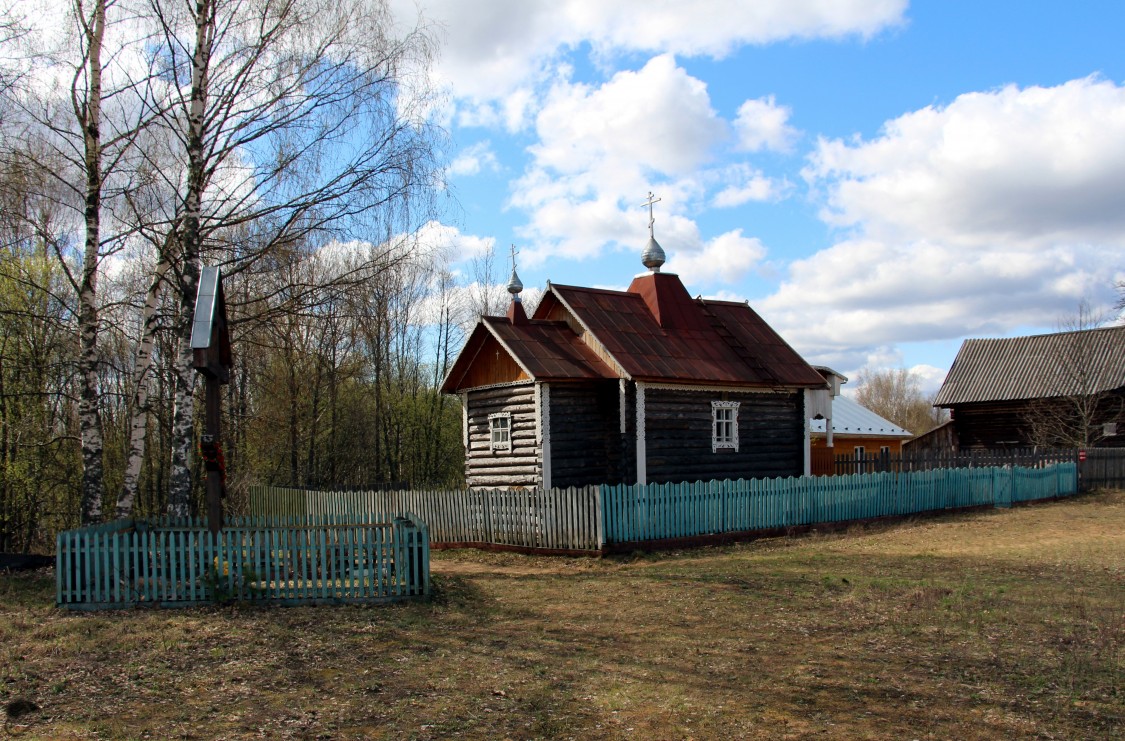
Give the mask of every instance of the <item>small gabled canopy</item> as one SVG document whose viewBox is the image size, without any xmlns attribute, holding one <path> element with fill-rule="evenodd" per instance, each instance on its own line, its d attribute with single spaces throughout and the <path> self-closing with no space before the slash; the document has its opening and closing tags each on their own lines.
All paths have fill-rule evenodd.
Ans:
<svg viewBox="0 0 1125 741">
<path fill-rule="evenodd" d="M 229 380 L 229 371 L 233 364 L 221 272 L 218 266 L 206 266 L 201 268 L 191 335 L 194 368 L 202 373 L 219 379 L 224 383 Z"/>
</svg>

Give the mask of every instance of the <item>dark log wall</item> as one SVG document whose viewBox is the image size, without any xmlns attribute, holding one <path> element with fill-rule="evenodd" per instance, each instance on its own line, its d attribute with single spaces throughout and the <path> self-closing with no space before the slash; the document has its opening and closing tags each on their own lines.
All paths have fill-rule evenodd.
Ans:
<svg viewBox="0 0 1125 741">
<path fill-rule="evenodd" d="M 466 456 L 466 479 L 469 486 L 482 488 L 519 486 L 534 487 L 541 485 L 541 473 L 539 449 L 536 436 L 535 399 L 535 384 L 468 391 L 468 450 Z M 512 446 L 510 451 L 491 451 L 490 446 L 489 414 L 508 411 L 511 415 L 511 428 Z"/>
<path fill-rule="evenodd" d="M 635 414 L 628 402 L 626 408 L 627 433 L 623 436 L 620 431 L 620 401 L 619 384 L 615 381 L 588 383 L 556 383 L 549 386 L 551 431 L 551 471 L 552 487 L 562 487 L 635 482 L 635 445 L 632 435 Z"/>
<path fill-rule="evenodd" d="M 954 431 L 959 449 L 967 451 L 975 449 L 998 450 L 1007 447 L 1027 447 L 1031 445 L 1025 426 L 1025 416 L 1029 406 L 1024 402 L 1001 402 L 960 405 L 950 410 Z"/>
<path fill-rule="evenodd" d="M 1052 419 L 1056 414 L 1065 418 L 1069 411 L 1065 402 L 1059 402 L 1064 411 L 1055 413 L 1044 407 L 1050 402 L 1038 400 L 1025 401 L 989 402 L 957 405 L 950 409 L 957 441 L 961 450 L 985 449 L 994 450 L 1015 447 L 1029 447 L 1035 444 L 1029 419 Z M 1101 439 L 1095 443 L 1095 447 L 1125 447 L 1125 392 L 1105 393 L 1099 403 L 1096 419 L 1099 424 L 1104 421 L 1118 421 L 1118 435 Z"/>
<path fill-rule="evenodd" d="M 803 425 L 803 397 L 800 392 L 780 393 L 753 393 L 674 391 L 645 388 L 647 478 L 649 482 L 669 482 L 798 476 L 803 473 L 804 448 Z M 739 450 L 712 451 L 712 421 L 711 402 L 717 400 L 738 401 Z"/>
</svg>

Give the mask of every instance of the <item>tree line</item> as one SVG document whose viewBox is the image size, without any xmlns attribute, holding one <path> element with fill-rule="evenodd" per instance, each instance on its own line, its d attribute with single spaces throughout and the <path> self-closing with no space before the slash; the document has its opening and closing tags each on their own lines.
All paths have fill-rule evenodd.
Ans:
<svg viewBox="0 0 1125 741">
<path fill-rule="evenodd" d="M 231 496 L 237 500 L 251 481 L 296 486 L 457 485 L 461 475 L 460 409 L 436 392 L 474 308 L 461 304 L 448 249 L 419 239 L 441 203 L 441 132 L 431 121 L 432 100 L 423 82 L 436 47 L 426 27 L 398 28 L 385 2 L 366 0 L 75 0 L 60 23 L 37 26 L 38 4 L 17 2 L 6 9 L 0 33 L 0 313 L 0 551 L 47 547 L 56 530 L 115 517 L 199 512 L 198 418 L 189 334 L 201 265 L 222 268 L 237 364 L 224 394 L 224 444 Z"/>
</svg>

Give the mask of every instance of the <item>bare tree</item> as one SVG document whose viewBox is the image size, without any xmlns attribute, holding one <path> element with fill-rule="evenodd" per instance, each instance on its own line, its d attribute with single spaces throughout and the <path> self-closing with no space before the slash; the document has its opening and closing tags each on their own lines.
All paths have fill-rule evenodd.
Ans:
<svg viewBox="0 0 1125 741">
<path fill-rule="evenodd" d="M 922 393 L 918 377 L 905 368 L 881 370 L 862 370 L 857 379 L 859 387 L 856 393 L 856 402 L 915 435 L 924 434 L 943 422 L 944 412 L 932 406 L 932 399 L 927 399 Z"/>
<path fill-rule="evenodd" d="M 132 61 L 143 56 L 147 38 L 134 33 L 133 11 L 117 0 L 75 0 L 64 19 L 66 33 L 58 48 L 33 50 L 23 61 L 22 73 L 29 83 L 7 91 L 5 98 L 10 136 L 5 140 L 6 157 L 20 160 L 22 167 L 42 173 L 40 199 L 52 198 L 72 215 L 57 222 L 63 231 L 48 243 L 76 298 L 77 365 L 80 384 L 78 408 L 83 466 L 80 506 L 83 523 L 100 520 L 104 490 L 104 435 L 100 413 L 99 358 L 102 300 L 98 289 L 104 261 L 125 247 L 131 231 L 130 226 L 114 216 L 109 204 L 117 204 L 131 188 L 131 168 L 135 162 L 137 137 L 153 119 L 145 97 L 152 76 L 135 76 Z M 66 89 L 52 88 L 47 82 L 65 70 Z M 83 246 L 80 252 L 71 247 L 80 241 Z M 112 46 L 105 45 L 110 35 L 115 39 Z"/>
<path fill-rule="evenodd" d="M 1058 321 L 1060 333 L 1053 337 L 1045 364 L 1047 394 L 1033 401 L 1024 415 L 1030 441 L 1040 447 L 1087 447 L 1095 445 L 1107 435 L 1106 423 L 1116 423 L 1125 413 L 1125 397 L 1106 386 L 1102 371 L 1108 353 L 1118 351 L 1106 347 L 1104 331 L 1099 329 L 1109 317 L 1094 310 L 1087 301 L 1081 301 L 1075 313 Z M 1121 384 L 1119 377 L 1109 384 Z"/>
<path fill-rule="evenodd" d="M 433 48 L 429 36 L 417 30 L 396 38 L 387 3 L 356 0 L 197 0 L 184 6 L 152 1 L 149 9 L 163 30 L 161 54 L 176 97 L 164 115 L 166 127 L 176 135 L 183 172 L 167 172 L 167 187 L 178 194 L 166 223 L 182 223 L 172 272 L 180 298 L 170 511 L 187 512 L 191 483 L 188 451 L 192 435 L 192 390 L 190 323 L 201 261 L 205 258 L 223 264 L 228 276 L 246 270 L 272 250 L 297 241 L 313 241 L 316 235 L 341 236 L 361 225 L 382 227 L 383 232 L 365 235 L 378 241 L 404 226 L 435 183 L 434 130 L 426 123 L 424 101 L 411 96 L 404 82 L 427 65 Z"/>
</svg>

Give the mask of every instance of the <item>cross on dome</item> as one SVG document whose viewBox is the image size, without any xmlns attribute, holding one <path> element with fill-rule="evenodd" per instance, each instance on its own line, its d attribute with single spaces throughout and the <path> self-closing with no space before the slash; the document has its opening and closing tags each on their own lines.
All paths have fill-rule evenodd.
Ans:
<svg viewBox="0 0 1125 741">
<path fill-rule="evenodd" d="M 654 225 L 653 204 L 662 200 L 649 191 L 646 202 L 641 207 L 647 206 L 649 210 L 649 225 L 650 237 L 642 254 L 642 264 L 654 273 L 658 273 L 666 258 L 665 253 L 655 239 L 654 234 Z"/>
<path fill-rule="evenodd" d="M 512 266 L 512 270 L 511 277 L 507 286 L 507 291 L 512 295 L 514 300 L 518 302 L 520 299 L 518 294 L 522 291 L 524 287 L 516 272 L 516 256 L 518 252 L 515 245 L 513 243 L 510 248 L 510 258 Z"/>
</svg>

